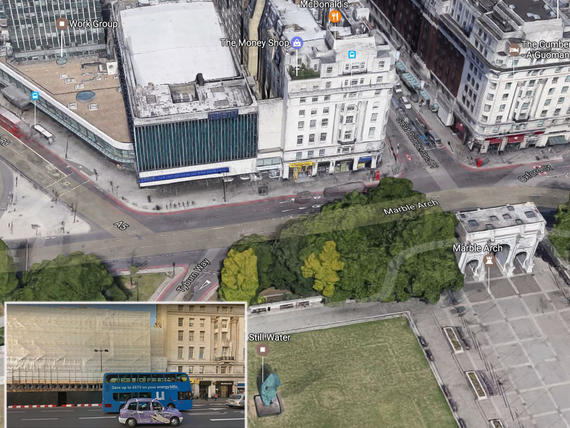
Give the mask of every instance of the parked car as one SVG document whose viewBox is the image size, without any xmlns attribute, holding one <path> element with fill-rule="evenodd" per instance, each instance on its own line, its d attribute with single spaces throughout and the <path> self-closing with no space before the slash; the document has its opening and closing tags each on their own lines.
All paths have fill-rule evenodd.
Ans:
<svg viewBox="0 0 570 428">
<path fill-rule="evenodd" d="M 434 358 L 432 352 L 428 349 L 426 349 L 425 352 L 426 355 L 429 360 L 433 362 L 434 360 Z"/>
<path fill-rule="evenodd" d="M 450 392 L 448 388 L 445 384 L 442 384 L 441 387 L 444 393 L 447 398 L 451 398 L 451 396 Z"/>
<path fill-rule="evenodd" d="M 243 394 L 234 394 L 229 397 L 226 402 L 227 406 L 231 407 L 235 407 L 244 408 L 245 402 L 245 395 Z"/>
<path fill-rule="evenodd" d="M 183 419 L 182 413 L 175 408 L 167 407 L 166 409 L 158 400 L 147 398 L 134 398 L 127 401 L 125 405 L 120 411 L 118 419 L 119 423 L 126 425 L 131 428 L 141 424 L 166 424 L 172 426 L 178 426 L 182 423 Z"/>
<path fill-rule="evenodd" d="M 402 87 L 395 87 L 394 89 L 394 93 L 399 96 L 401 96 L 403 93 L 402 89 L 400 88 Z"/>
<path fill-rule="evenodd" d="M 467 426 L 465 422 L 462 418 L 458 418 L 458 423 L 461 428 L 467 428 Z"/>
<path fill-rule="evenodd" d="M 449 399 L 449 404 L 452 410 L 453 410 L 455 413 L 458 409 L 456 402 L 452 399 Z"/>
<path fill-rule="evenodd" d="M 408 99 L 409 98 L 403 97 L 401 99 L 401 103 L 406 110 L 410 110 L 412 107 Z"/>
<path fill-rule="evenodd" d="M 432 143 L 436 145 L 440 145 L 441 144 L 441 140 L 432 130 L 428 130 L 426 134 L 428 138 Z"/>
<path fill-rule="evenodd" d="M 427 347 L 428 345 L 428 344 L 424 337 L 422 336 L 418 336 L 418 339 L 422 347 Z"/>
</svg>

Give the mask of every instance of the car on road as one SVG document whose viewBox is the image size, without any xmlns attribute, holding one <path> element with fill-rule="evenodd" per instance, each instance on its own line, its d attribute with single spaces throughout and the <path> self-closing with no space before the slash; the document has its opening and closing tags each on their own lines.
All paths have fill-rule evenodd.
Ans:
<svg viewBox="0 0 570 428">
<path fill-rule="evenodd" d="M 405 156 L 408 161 L 411 161 L 412 159 L 411 155 L 407 153 L 406 152 Z"/>
<path fill-rule="evenodd" d="M 434 144 L 436 145 L 440 145 L 441 144 L 441 140 L 432 130 L 428 130 L 426 134 L 428 139 Z"/>
<path fill-rule="evenodd" d="M 427 342 L 423 336 L 418 336 L 418 339 L 422 347 L 428 347 L 428 343 Z"/>
<path fill-rule="evenodd" d="M 394 89 L 394 93 L 399 96 L 403 95 L 403 91 L 402 91 L 401 87 L 395 87 Z"/>
<path fill-rule="evenodd" d="M 401 103 L 406 110 L 410 110 L 412 108 L 411 104 L 408 99 L 409 98 L 403 97 L 400 99 Z"/>
<path fill-rule="evenodd" d="M 200 290 L 204 288 L 209 286 L 211 283 L 211 281 L 207 280 L 199 287 Z"/>
<path fill-rule="evenodd" d="M 172 407 L 164 407 L 158 400 L 147 398 L 134 398 L 127 401 L 125 405 L 120 411 L 118 419 L 119 423 L 132 428 L 138 425 L 149 424 L 164 424 L 172 426 L 178 426 L 183 422 L 183 417 L 180 411 Z"/>
<path fill-rule="evenodd" d="M 245 395 L 243 394 L 235 394 L 231 396 L 227 399 L 226 403 L 228 407 L 233 407 L 244 408 L 245 402 Z"/>
</svg>

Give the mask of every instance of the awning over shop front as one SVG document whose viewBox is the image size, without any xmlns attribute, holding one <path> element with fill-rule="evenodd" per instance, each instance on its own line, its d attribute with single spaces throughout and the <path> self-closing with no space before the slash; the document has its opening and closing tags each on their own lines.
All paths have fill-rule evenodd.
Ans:
<svg viewBox="0 0 570 428">
<path fill-rule="evenodd" d="M 360 157 L 358 162 L 361 163 L 371 162 L 372 161 L 372 157 L 370 156 L 366 156 L 368 157 Z"/>
<path fill-rule="evenodd" d="M 291 163 L 289 166 L 292 168 L 301 168 L 309 166 L 311 166 L 315 163 L 311 161 L 304 161 L 306 162 L 301 162 Z"/>
<path fill-rule="evenodd" d="M 409 84 L 407 85 L 411 87 L 415 89 L 416 89 L 419 87 L 419 83 L 418 81 L 412 74 L 408 73 L 404 73 L 403 75 L 402 73 L 402 79 Z"/>
<path fill-rule="evenodd" d="M 427 91 L 423 90 L 422 89 L 419 93 L 422 98 L 427 102 L 431 100 L 431 98 Z"/>
<path fill-rule="evenodd" d="M 403 62 L 399 61 L 397 61 L 395 65 L 398 72 L 405 73 L 407 71 L 406 67 Z"/>
<path fill-rule="evenodd" d="M 503 139 L 501 138 L 488 138 L 485 140 L 489 142 L 489 144 L 498 144 L 502 143 Z"/>
<path fill-rule="evenodd" d="M 568 142 L 564 136 L 556 136 L 552 137 L 549 137 L 547 141 L 547 145 L 556 145 L 567 144 Z"/>
<path fill-rule="evenodd" d="M 519 143 L 523 141 L 524 139 L 525 134 L 519 134 L 515 135 L 512 135 L 507 137 L 507 143 Z"/>
</svg>

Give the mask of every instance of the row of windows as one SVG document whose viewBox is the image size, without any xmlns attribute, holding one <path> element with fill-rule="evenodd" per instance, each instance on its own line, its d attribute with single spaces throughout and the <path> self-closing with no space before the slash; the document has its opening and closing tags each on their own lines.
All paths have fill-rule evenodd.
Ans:
<svg viewBox="0 0 570 428">
<path fill-rule="evenodd" d="M 178 341 L 183 341 L 184 339 L 184 331 L 182 330 L 178 330 Z M 189 331 L 188 334 L 188 341 L 194 341 L 194 331 Z M 203 342 L 205 341 L 205 331 L 200 331 L 199 334 L 200 341 Z M 227 332 L 223 332 L 222 335 L 226 335 L 227 337 Z"/>
<path fill-rule="evenodd" d="M 221 321 L 221 325 L 222 329 L 224 329 L 228 328 L 228 319 L 224 319 Z M 184 324 L 184 318 L 182 317 L 178 317 L 178 326 L 183 328 Z M 195 318 L 188 318 L 188 324 L 189 328 L 194 326 Z M 205 326 L 205 318 L 200 318 L 199 320 L 199 324 L 200 328 L 204 328 Z M 217 328 L 218 326 L 218 321 L 217 317 L 214 321 L 214 327 Z"/>
<path fill-rule="evenodd" d="M 152 398 L 152 392 L 134 392 L 132 393 L 113 393 L 113 401 L 125 402 L 132 398 Z M 137 403 L 138 405 L 138 411 L 145 411 L 150 410 L 150 402 L 133 402 L 128 405 L 128 410 L 137 410 Z M 179 391 L 178 394 L 178 400 L 192 400 L 192 391 Z M 153 410 L 162 411 L 163 408 L 160 402 L 152 401 L 152 406 Z"/>
<path fill-rule="evenodd" d="M 256 156 L 258 134 L 256 114 L 239 115 L 235 118 L 209 119 L 172 123 L 140 127 L 135 128 L 136 151 L 139 171 L 157 170 L 251 158 Z"/>
<path fill-rule="evenodd" d="M 195 318 L 189 318 L 188 320 L 188 324 L 189 328 L 194 326 Z M 184 318 L 179 316 L 178 321 L 178 327 L 182 327 L 184 322 Z M 205 318 L 200 318 L 199 321 L 200 327 L 205 327 Z M 227 327 L 227 320 L 223 320 L 222 327 L 225 328 Z"/>
<path fill-rule="evenodd" d="M 188 359 L 190 360 L 194 359 L 194 347 L 190 346 L 192 347 L 188 347 Z M 200 347 L 199 350 L 198 359 L 202 360 L 203 358 L 204 360 L 205 352 L 205 347 Z M 178 358 L 179 360 L 184 358 L 183 353 L 184 355 L 184 347 L 180 346 L 178 348 Z"/>
<path fill-rule="evenodd" d="M 556 108 L 551 114 L 554 116 L 558 116 L 561 114 L 562 110 L 561 108 Z M 502 115 L 497 115 L 495 118 L 495 123 L 499 123 L 503 122 L 504 116 Z M 545 109 L 540 112 L 540 117 L 544 118 L 548 116 L 549 110 Z M 489 117 L 488 115 L 484 115 L 481 117 L 481 121 L 485 123 L 489 121 Z M 570 115 L 570 106 L 566 111 L 566 115 Z M 525 104 L 529 103 L 524 103 L 522 107 L 523 110 L 529 106 L 527 105 L 525 108 Z"/>
<path fill-rule="evenodd" d="M 308 135 L 308 140 L 309 144 L 314 144 L 315 142 L 316 134 L 313 133 Z M 304 140 L 305 136 L 303 135 L 298 135 L 297 138 L 297 145 L 303 145 L 305 141 Z M 327 133 L 320 133 L 320 142 L 326 142 L 327 140 Z"/>
<path fill-rule="evenodd" d="M 133 373 L 129 374 L 112 374 L 106 375 L 105 380 L 106 383 L 144 383 L 167 382 L 188 382 L 189 380 L 188 375 L 181 373 L 161 373 L 157 374 L 139 373 Z"/>
<path fill-rule="evenodd" d="M 324 107 L 321 114 L 326 115 L 329 113 L 329 107 Z M 312 116 L 316 116 L 318 112 L 318 109 L 311 109 L 310 114 Z M 301 117 L 305 117 L 306 110 L 302 109 L 300 110 L 299 111 L 299 116 Z"/>
</svg>

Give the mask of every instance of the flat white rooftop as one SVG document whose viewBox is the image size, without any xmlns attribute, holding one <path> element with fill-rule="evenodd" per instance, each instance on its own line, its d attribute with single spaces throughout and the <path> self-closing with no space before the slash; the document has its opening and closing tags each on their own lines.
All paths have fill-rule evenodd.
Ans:
<svg viewBox="0 0 570 428">
<path fill-rule="evenodd" d="M 158 84 L 174 84 L 194 81 L 198 73 L 202 73 L 206 80 L 238 76 L 229 47 L 222 47 L 221 40 L 224 36 L 213 2 L 202 1 L 186 3 L 165 3 L 154 6 L 140 7 L 124 10 L 120 12 L 125 44 L 131 59 L 137 84 L 145 86 L 149 83 Z"/>
</svg>

